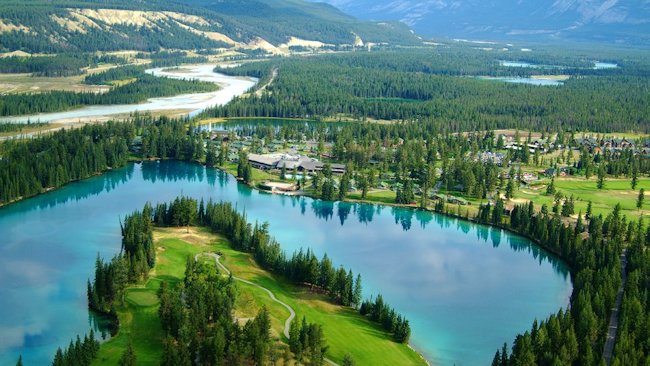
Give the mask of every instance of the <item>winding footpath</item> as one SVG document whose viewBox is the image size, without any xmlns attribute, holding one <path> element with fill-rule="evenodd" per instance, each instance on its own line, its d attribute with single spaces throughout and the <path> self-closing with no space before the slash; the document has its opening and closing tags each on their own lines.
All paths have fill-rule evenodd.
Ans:
<svg viewBox="0 0 650 366">
<path fill-rule="evenodd" d="M 627 261 L 627 250 L 626 248 L 620 256 L 621 266 L 621 272 L 622 282 L 617 294 L 614 306 L 611 310 L 611 314 L 607 334 L 606 343 L 605 343 L 602 356 L 607 365 L 611 365 L 611 361 L 616 339 L 619 321 L 619 313 L 627 277 L 626 269 Z"/>
<path fill-rule="evenodd" d="M 296 314 L 292 307 L 280 300 L 268 289 L 251 281 L 234 276 L 219 260 L 220 256 L 214 253 L 204 253 L 200 253 L 195 255 L 195 261 L 202 255 L 212 257 L 216 263 L 227 275 L 232 276 L 233 279 L 242 282 L 260 289 L 266 292 L 273 301 L 278 303 L 287 309 L 290 313 L 289 317 L 286 319 L 284 327 L 284 334 L 287 339 L 291 338 L 290 337 L 290 332 L 289 332 L 291 323 L 295 317 Z M 339 366 L 338 364 L 327 358 L 324 358 L 324 361 L 330 365 L 335 366 Z"/>
</svg>

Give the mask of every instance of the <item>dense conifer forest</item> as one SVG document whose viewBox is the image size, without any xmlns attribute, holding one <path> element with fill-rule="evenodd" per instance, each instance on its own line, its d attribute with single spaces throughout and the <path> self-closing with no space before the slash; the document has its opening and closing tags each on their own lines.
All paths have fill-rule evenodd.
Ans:
<svg viewBox="0 0 650 366">
<path fill-rule="evenodd" d="M 121 57 L 113 56 L 99 56 L 88 54 L 64 54 L 66 53 L 52 56 L 36 56 L 24 57 L 16 56 L 0 58 L 0 73 L 30 73 L 34 76 L 41 76 L 54 77 L 78 75 L 85 73 L 85 68 L 103 63 L 123 64 L 127 61 Z"/>
<path fill-rule="evenodd" d="M 545 70 L 501 67 L 494 57 L 481 66 L 480 61 L 487 61 L 478 54 L 478 61 L 471 61 L 475 54 L 465 50 L 455 54 L 425 54 L 416 51 L 339 55 L 305 59 L 273 60 L 220 71 L 225 73 L 261 77 L 268 76 L 272 69 L 278 70 L 275 80 L 260 97 L 239 98 L 225 106 L 208 111 L 205 115 L 221 117 L 276 117 L 329 118 L 350 117 L 359 119 L 372 118 L 382 120 L 416 120 L 446 128 L 451 131 L 491 130 L 501 128 L 532 128 L 536 130 L 567 128 L 604 132 L 633 130 L 646 132 L 650 123 L 650 117 L 647 105 L 647 91 L 650 81 L 647 76 L 648 64 L 640 57 L 613 71 L 574 67 L 553 72 L 573 76 L 562 86 L 540 86 L 505 83 L 472 78 L 478 75 L 508 75 L 549 73 Z"/>
</svg>

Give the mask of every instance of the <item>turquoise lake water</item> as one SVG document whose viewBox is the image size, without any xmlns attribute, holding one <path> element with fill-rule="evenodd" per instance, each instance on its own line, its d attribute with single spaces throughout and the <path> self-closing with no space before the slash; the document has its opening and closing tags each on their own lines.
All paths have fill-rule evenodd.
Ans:
<svg viewBox="0 0 650 366">
<path fill-rule="evenodd" d="M 268 221 L 272 232 L 287 251 L 310 247 L 320 256 L 325 252 L 336 262 L 363 274 L 364 294 L 369 297 L 380 289 L 386 300 L 411 321 L 412 344 L 435 365 L 489 365 L 495 352 L 504 342 L 511 343 L 517 333 L 528 330 L 534 318 L 541 319 L 567 305 L 572 288 L 567 268 L 522 238 L 502 231 L 420 211 L 361 204 L 323 202 L 307 198 L 272 195 L 251 190 L 227 174 L 197 165 L 177 162 L 145 162 L 112 171 L 104 175 L 68 185 L 58 190 L 0 209 L 0 314 L 0 365 L 12 365 L 21 353 L 26 365 L 48 365 L 57 347 L 66 345 L 73 336 L 87 332 L 94 323 L 87 310 L 86 281 L 92 274 L 96 253 L 108 258 L 117 253 L 120 247 L 119 218 L 149 202 L 169 201 L 180 194 L 236 202 L 239 208 L 247 212 L 249 219 Z"/>
</svg>

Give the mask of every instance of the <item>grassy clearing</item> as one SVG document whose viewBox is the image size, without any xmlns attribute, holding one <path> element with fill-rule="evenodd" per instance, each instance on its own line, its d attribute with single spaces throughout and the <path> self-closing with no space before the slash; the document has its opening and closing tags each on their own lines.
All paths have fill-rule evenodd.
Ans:
<svg viewBox="0 0 650 366">
<path fill-rule="evenodd" d="M 34 76 L 30 74 L 23 73 L 19 74 L 0 74 L 0 94 L 9 94 L 28 93 L 43 92 L 57 90 L 61 90 L 77 92 L 103 92 L 109 90 L 108 86 L 87 85 L 82 82 L 86 75 L 81 75 L 65 77 L 56 77 Z"/>
<path fill-rule="evenodd" d="M 298 321 L 304 316 L 310 321 L 322 324 L 329 348 L 327 356 L 336 362 L 341 362 L 344 355 L 349 352 L 359 365 L 425 365 L 420 356 L 406 345 L 396 343 L 378 326 L 361 316 L 353 310 L 332 304 L 322 295 L 316 294 L 303 287 L 293 285 L 257 266 L 250 255 L 233 250 L 228 241 L 201 228 L 179 229 L 156 229 L 154 233 L 157 247 L 157 264 L 145 284 L 128 289 L 125 296 L 125 304 L 118 309 L 120 328 L 118 335 L 102 345 L 95 365 L 115 365 L 131 340 L 137 356 L 138 365 L 158 365 L 162 348 L 162 334 L 157 313 L 158 309 L 157 291 L 161 282 L 165 281 L 173 285 L 183 280 L 186 258 L 202 252 L 217 251 L 223 254 L 221 261 L 236 276 L 250 280 L 267 288 L 296 311 Z M 256 315 L 263 305 L 270 310 L 272 336 L 279 340 L 286 340 L 282 334 L 284 323 L 290 312 L 272 300 L 260 289 L 238 282 L 238 296 L 234 315 L 242 323 Z M 213 261 L 207 257 L 200 257 L 202 261 Z"/>
<path fill-rule="evenodd" d="M 391 190 L 378 190 L 374 191 L 370 191 L 368 192 L 364 201 L 373 203 L 377 203 L 394 204 L 396 197 L 396 192 Z M 361 200 L 361 193 L 356 191 L 355 193 L 351 193 L 346 196 L 353 200 Z"/>
<path fill-rule="evenodd" d="M 586 212 L 588 201 L 592 201 L 592 210 L 595 215 L 601 214 L 608 215 L 616 204 L 620 203 L 623 213 L 630 218 L 637 218 L 642 215 L 646 216 L 650 215 L 650 204 L 647 199 L 650 194 L 650 178 L 639 178 L 637 189 L 632 191 L 630 184 L 630 179 L 606 179 L 604 189 L 597 189 L 597 179 L 593 177 L 588 180 L 584 178 L 555 178 L 556 189 L 566 196 L 574 195 L 575 201 L 575 212 Z M 516 192 L 516 198 L 520 199 L 531 200 L 539 207 L 543 204 L 553 207 L 553 196 L 545 194 L 546 185 L 532 188 L 523 188 Z M 646 192 L 646 202 L 642 210 L 636 208 L 638 193 L 639 188 L 644 188 Z"/>
<path fill-rule="evenodd" d="M 252 184 L 253 186 L 257 183 L 268 180 L 273 180 L 280 181 L 279 175 L 275 175 L 263 170 L 257 169 L 252 169 Z M 236 177 L 237 175 L 237 169 L 238 163 L 228 162 L 222 167 L 222 169 Z"/>
</svg>

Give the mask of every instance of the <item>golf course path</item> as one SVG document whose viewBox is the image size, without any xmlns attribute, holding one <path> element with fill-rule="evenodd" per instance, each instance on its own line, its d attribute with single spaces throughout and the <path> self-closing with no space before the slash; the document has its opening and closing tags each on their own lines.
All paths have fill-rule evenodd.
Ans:
<svg viewBox="0 0 650 366">
<path fill-rule="evenodd" d="M 272 300 L 280 304 L 286 308 L 290 313 L 289 317 L 286 319 L 284 327 L 284 334 L 289 340 L 290 336 L 289 329 L 290 331 L 290 325 L 296 314 L 292 307 L 278 299 L 270 290 L 262 286 L 248 280 L 243 279 L 232 275 L 230 271 L 219 261 L 220 255 L 213 253 L 200 253 L 195 255 L 195 260 L 198 260 L 198 257 L 202 255 L 212 257 L 220 268 L 224 270 L 227 275 L 231 275 L 233 279 L 250 285 L 258 288 L 266 292 Z M 333 366 L 337 366 L 339 365 L 327 358 L 323 358 L 325 362 Z"/>
</svg>

